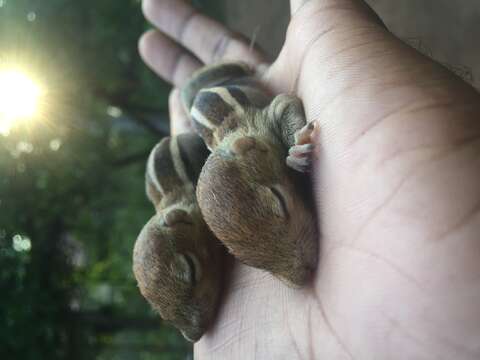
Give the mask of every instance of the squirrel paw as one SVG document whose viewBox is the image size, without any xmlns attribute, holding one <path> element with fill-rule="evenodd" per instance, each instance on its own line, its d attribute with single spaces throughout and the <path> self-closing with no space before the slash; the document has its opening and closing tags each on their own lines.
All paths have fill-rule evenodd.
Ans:
<svg viewBox="0 0 480 360">
<path fill-rule="evenodd" d="M 312 156 L 314 148 L 311 138 L 311 136 L 315 128 L 314 122 L 310 122 L 301 129 L 295 133 L 295 145 L 289 149 L 289 154 L 286 160 L 287 166 L 297 171 L 304 173 L 309 172 L 311 168 L 312 160 Z"/>
</svg>

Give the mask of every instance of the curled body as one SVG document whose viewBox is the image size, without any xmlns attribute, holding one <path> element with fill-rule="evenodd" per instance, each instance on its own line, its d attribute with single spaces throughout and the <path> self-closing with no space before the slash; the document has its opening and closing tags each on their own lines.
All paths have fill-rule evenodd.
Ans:
<svg viewBox="0 0 480 360">
<path fill-rule="evenodd" d="M 203 220 L 196 198 L 195 189 L 200 172 L 209 153 L 201 139 L 195 134 L 185 134 L 164 139 L 153 149 L 148 160 L 146 176 L 146 191 L 148 197 L 155 207 L 156 213 L 143 228 L 135 244 L 133 258 L 133 270 L 141 293 L 163 319 L 177 327 L 188 340 L 195 342 L 205 333 L 214 318 L 222 283 L 222 274 L 223 248 Z"/>
<path fill-rule="evenodd" d="M 190 115 L 194 127 L 212 153 L 208 158 L 200 175 L 197 188 L 197 197 L 204 219 L 214 233 L 237 259 L 248 265 L 266 270 L 292 286 L 300 286 L 306 283 L 315 269 L 318 255 L 318 234 L 310 191 L 309 177 L 304 175 L 309 169 L 313 147 L 309 138 L 313 128 L 311 124 L 307 124 L 302 104 L 297 97 L 283 94 L 273 97 L 256 78 L 254 73 L 247 65 L 240 63 L 228 63 L 204 68 L 197 72 L 182 91 L 183 103 Z"/>
</svg>

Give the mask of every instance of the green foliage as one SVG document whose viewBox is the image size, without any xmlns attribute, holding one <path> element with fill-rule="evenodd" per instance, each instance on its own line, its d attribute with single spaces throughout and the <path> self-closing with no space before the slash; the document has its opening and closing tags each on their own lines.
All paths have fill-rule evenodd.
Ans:
<svg viewBox="0 0 480 360">
<path fill-rule="evenodd" d="M 131 258 L 134 241 L 142 226 L 154 212 L 144 195 L 144 163 L 149 150 L 168 128 L 166 120 L 168 88 L 142 63 L 137 53 L 137 39 L 148 26 L 143 18 L 138 0 L 51 0 L 42 2 L 30 0 L 0 0 L 0 69 L 13 64 L 28 72 L 41 83 L 45 92 L 38 121 L 18 126 L 6 137 L 0 135 L 0 296 L 0 359 L 185 359 L 192 349 L 175 330 L 163 325 L 139 294 L 131 269 Z"/>
</svg>

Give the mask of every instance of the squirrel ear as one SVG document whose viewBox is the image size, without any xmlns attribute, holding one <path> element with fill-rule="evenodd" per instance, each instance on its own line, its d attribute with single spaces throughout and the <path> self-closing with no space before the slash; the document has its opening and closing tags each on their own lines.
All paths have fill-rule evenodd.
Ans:
<svg viewBox="0 0 480 360">
<path fill-rule="evenodd" d="M 162 194 L 161 193 L 155 185 L 154 181 L 153 181 L 148 173 L 146 175 L 146 184 L 145 182 L 146 189 L 146 193 L 147 197 L 150 201 L 156 208 L 158 204 L 159 204 L 162 198 Z"/>
<path fill-rule="evenodd" d="M 276 127 L 280 130 L 280 135 L 285 146 L 289 148 L 296 145 L 295 134 L 305 126 L 307 122 L 303 106 L 301 100 L 295 96 L 284 94 L 280 94 L 275 97 L 269 106 L 265 109 L 267 118 L 274 123 Z"/>
<path fill-rule="evenodd" d="M 162 186 L 162 177 L 160 176 L 159 169 L 164 170 L 165 166 L 161 167 L 157 166 L 157 162 L 162 166 L 162 160 L 166 159 L 169 155 L 169 151 L 168 147 L 170 139 L 169 138 L 165 138 L 153 148 L 150 154 L 147 163 L 145 179 L 146 177 L 146 192 L 148 199 L 152 202 L 155 207 L 157 207 L 164 195 L 165 190 Z M 168 172 L 168 169 L 165 170 Z"/>
</svg>

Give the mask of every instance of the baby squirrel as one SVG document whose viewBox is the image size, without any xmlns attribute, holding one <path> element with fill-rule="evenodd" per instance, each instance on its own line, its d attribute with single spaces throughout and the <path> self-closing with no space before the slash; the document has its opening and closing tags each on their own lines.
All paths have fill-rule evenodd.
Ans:
<svg viewBox="0 0 480 360">
<path fill-rule="evenodd" d="M 303 173 L 309 170 L 313 148 L 310 138 L 313 128 L 312 124 L 307 124 L 301 101 L 296 97 L 284 94 L 273 97 L 255 78 L 255 73 L 244 63 L 226 63 L 203 68 L 194 74 L 182 91 L 182 102 L 191 118 L 194 127 L 212 153 L 208 158 L 198 180 L 197 197 L 204 219 L 210 228 L 236 258 L 248 265 L 266 270 L 293 286 L 301 286 L 307 281 L 316 267 L 318 248 L 317 241 L 318 235 L 308 179 Z"/>
<path fill-rule="evenodd" d="M 164 139 L 153 149 L 148 159 L 146 177 L 146 189 L 148 197 L 155 207 L 156 213 L 144 227 L 135 244 L 133 258 L 133 270 L 142 294 L 165 321 L 169 322 L 176 326 L 188 340 L 195 342 L 202 336 L 213 319 L 218 301 L 222 279 L 222 247 L 220 242 L 215 238 L 202 218 L 195 196 L 195 188 L 202 167 L 209 153 L 203 142 L 197 135 L 192 133 Z"/>
</svg>

